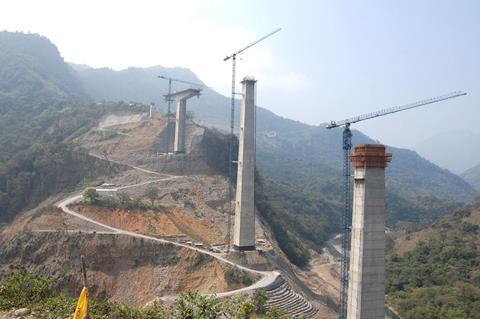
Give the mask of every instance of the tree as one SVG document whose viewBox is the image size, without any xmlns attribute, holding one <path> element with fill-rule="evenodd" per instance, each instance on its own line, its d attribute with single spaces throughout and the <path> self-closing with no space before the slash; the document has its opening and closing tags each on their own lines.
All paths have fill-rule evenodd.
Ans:
<svg viewBox="0 0 480 319">
<path fill-rule="evenodd" d="M 131 199 L 128 193 L 124 192 L 119 192 L 117 195 L 119 201 L 121 205 L 125 208 L 131 201 Z"/>
<path fill-rule="evenodd" d="M 157 187 L 153 186 L 149 186 L 146 190 L 145 192 L 145 196 L 151 201 L 151 205 L 153 206 L 155 202 L 159 197 L 159 191 Z"/>
<path fill-rule="evenodd" d="M 98 194 L 94 188 L 89 188 L 84 191 L 83 196 L 84 200 L 88 201 L 90 204 L 94 204 L 97 200 L 99 196 L 98 195 Z"/>
<path fill-rule="evenodd" d="M 188 291 L 183 293 L 177 298 L 175 302 L 175 306 L 176 318 L 183 319 L 192 319 L 196 318 L 209 319 L 213 319 L 217 318 L 221 314 L 221 310 L 219 306 L 214 297 L 210 296 L 206 296 L 202 295 L 196 291 Z"/>
<path fill-rule="evenodd" d="M 252 302 L 254 306 L 255 311 L 260 314 L 264 313 L 265 311 L 265 304 L 268 298 L 265 291 L 261 289 L 259 289 L 255 291 L 252 297 Z"/>
</svg>

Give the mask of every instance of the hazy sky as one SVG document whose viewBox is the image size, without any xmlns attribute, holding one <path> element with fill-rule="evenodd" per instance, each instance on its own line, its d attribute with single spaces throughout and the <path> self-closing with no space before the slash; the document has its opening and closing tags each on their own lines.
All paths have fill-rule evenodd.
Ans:
<svg viewBox="0 0 480 319">
<path fill-rule="evenodd" d="M 480 53 L 480 1 L 405 0 L 401 1 L 319 1 L 244 0 L 240 1 L 201 0 L 181 1 L 132 1 L 0 0 L 0 29 L 35 32 L 47 36 L 57 45 L 62 55 L 67 61 L 117 69 L 133 66 L 181 66 L 190 68 L 205 82 L 223 94 L 229 95 L 231 63 L 223 62 L 224 56 L 278 27 L 284 28 L 281 32 L 246 52 L 238 63 L 238 81 L 243 75 L 252 74 L 258 79 L 258 104 L 286 117 L 313 124 L 343 118 L 458 90 L 469 92 L 468 96 L 356 125 L 358 129 L 385 143 L 400 146 L 410 146 L 437 133 L 462 128 L 479 133 Z"/>
</svg>

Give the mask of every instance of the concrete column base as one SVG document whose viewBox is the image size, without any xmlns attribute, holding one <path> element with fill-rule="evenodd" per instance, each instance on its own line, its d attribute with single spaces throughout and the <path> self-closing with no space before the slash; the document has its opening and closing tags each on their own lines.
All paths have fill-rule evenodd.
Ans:
<svg viewBox="0 0 480 319">
<path fill-rule="evenodd" d="M 239 251 L 252 251 L 256 250 L 256 246 L 255 245 L 251 246 L 241 246 L 233 245 L 233 249 Z"/>
</svg>

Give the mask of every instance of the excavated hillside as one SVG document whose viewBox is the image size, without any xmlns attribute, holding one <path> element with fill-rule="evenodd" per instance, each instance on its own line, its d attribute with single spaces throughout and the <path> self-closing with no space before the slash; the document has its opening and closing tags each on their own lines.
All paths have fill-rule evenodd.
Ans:
<svg viewBox="0 0 480 319">
<path fill-rule="evenodd" d="M 222 292 L 244 287 L 245 283 L 233 280 L 229 274 L 231 267 L 210 256 L 202 254 L 190 249 L 182 248 L 166 243 L 160 243 L 115 233 L 90 223 L 65 215 L 60 209 L 44 208 L 29 216 L 23 215 L 12 225 L 3 229 L 0 234 L 0 271 L 7 274 L 13 268 L 21 266 L 32 272 L 53 276 L 58 290 L 65 290 L 74 296 L 81 289 L 80 256 L 84 254 L 88 268 L 88 280 L 91 294 L 98 298 L 105 298 L 122 302 L 132 305 L 141 306 L 158 297 L 173 295 L 188 289 L 194 289 L 204 293 Z M 253 282 L 255 276 L 244 274 Z"/>
<path fill-rule="evenodd" d="M 126 113 L 122 114 L 110 114 L 101 119 L 98 126 L 75 140 L 77 144 L 99 157 L 149 169 L 156 171 L 181 175 L 203 174 L 208 175 L 224 173 L 228 170 L 226 165 L 228 156 L 226 145 L 226 136 L 214 130 L 200 126 L 188 119 L 186 129 L 186 153 L 173 155 L 166 152 L 168 143 L 169 152 L 173 151 L 175 127 L 175 120 L 171 118 L 168 129 L 166 117 L 157 117 L 149 120 L 146 114 L 140 114 L 134 115 Z"/>
</svg>

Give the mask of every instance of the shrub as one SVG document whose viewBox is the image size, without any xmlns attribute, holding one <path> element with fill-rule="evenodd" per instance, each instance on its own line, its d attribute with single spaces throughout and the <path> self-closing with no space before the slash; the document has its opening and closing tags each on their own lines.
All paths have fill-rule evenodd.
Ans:
<svg viewBox="0 0 480 319">
<path fill-rule="evenodd" d="M 228 283 L 233 285 L 238 284 L 251 285 L 253 282 L 252 278 L 246 273 L 234 266 L 228 266 L 227 270 L 225 272 L 224 276 L 226 280 Z"/>
<path fill-rule="evenodd" d="M 96 203 L 99 197 L 95 189 L 93 188 L 88 188 L 83 192 L 83 196 L 84 200 L 92 204 Z"/>
<path fill-rule="evenodd" d="M 252 297 L 252 302 L 254 306 L 254 310 L 258 313 L 264 313 L 265 311 L 265 304 L 267 300 L 268 299 L 265 291 L 261 289 L 259 289 L 255 291 Z"/>
<path fill-rule="evenodd" d="M 53 279 L 46 277 L 38 276 L 25 272 L 27 271 L 23 269 L 7 277 L 0 289 L 0 309 L 7 310 L 13 308 L 25 307 L 31 304 L 52 296 L 52 289 Z"/>
</svg>

